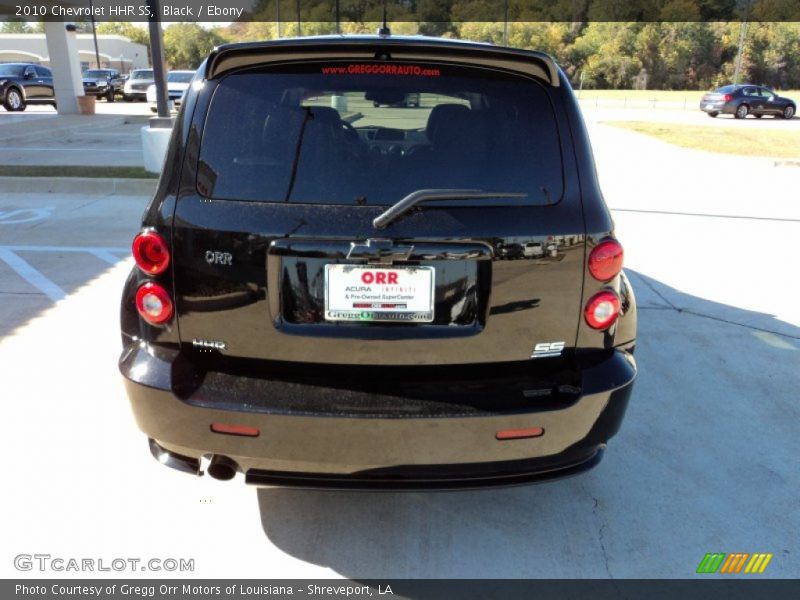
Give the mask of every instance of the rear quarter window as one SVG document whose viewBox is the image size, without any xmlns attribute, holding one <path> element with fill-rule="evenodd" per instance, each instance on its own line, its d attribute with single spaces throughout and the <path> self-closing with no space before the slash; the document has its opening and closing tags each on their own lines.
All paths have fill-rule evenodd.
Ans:
<svg viewBox="0 0 800 600">
<path fill-rule="evenodd" d="M 328 62 L 241 71 L 225 76 L 216 87 L 206 115 L 199 156 L 197 188 L 201 195 L 217 199 L 276 202 L 388 205 L 417 190 L 451 188 L 527 193 L 526 199 L 496 199 L 487 203 L 540 205 L 557 203 L 563 192 L 563 172 L 559 134 L 551 101 L 544 85 L 533 79 L 484 69 L 418 64 Z"/>
</svg>

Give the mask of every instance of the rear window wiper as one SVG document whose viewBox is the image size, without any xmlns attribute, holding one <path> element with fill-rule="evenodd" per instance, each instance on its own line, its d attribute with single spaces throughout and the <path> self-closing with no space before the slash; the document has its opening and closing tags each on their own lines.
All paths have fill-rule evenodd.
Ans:
<svg viewBox="0 0 800 600">
<path fill-rule="evenodd" d="M 307 123 L 314 118 L 313 114 L 310 107 L 302 107 L 305 112 L 300 126 L 299 133 L 295 148 L 295 151 L 291 168 L 289 185 L 284 201 L 288 202 L 293 191 L 295 185 L 303 141 Z"/>
<path fill-rule="evenodd" d="M 373 227 L 381 230 L 419 203 L 427 201 L 459 200 L 478 199 L 505 198 L 524 199 L 529 194 L 518 192 L 501 192 L 470 189 L 421 189 L 407 195 L 373 220 Z"/>
</svg>

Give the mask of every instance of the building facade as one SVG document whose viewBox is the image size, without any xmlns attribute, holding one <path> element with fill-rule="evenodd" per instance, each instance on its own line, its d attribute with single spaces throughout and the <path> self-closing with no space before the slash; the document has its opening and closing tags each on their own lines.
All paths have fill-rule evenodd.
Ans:
<svg viewBox="0 0 800 600">
<path fill-rule="evenodd" d="M 134 43 L 124 36 L 114 35 L 97 35 L 101 68 L 114 68 L 125 74 L 136 68 L 149 68 L 148 51 L 145 45 Z M 50 66 L 50 58 L 45 34 L 29 33 L 14 34 L 0 33 L 0 63 L 15 62 L 26 62 Z M 92 34 L 76 34 L 76 44 L 81 70 L 97 67 L 93 38 Z"/>
</svg>

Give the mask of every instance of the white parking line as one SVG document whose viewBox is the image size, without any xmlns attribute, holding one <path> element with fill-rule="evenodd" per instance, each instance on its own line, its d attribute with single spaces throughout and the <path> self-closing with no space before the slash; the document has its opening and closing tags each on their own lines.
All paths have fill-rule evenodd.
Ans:
<svg viewBox="0 0 800 600">
<path fill-rule="evenodd" d="M 26 246 L 0 246 L 0 259 L 4 262 L 29 284 L 36 288 L 54 302 L 58 302 L 67 296 L 64 290 L 19 256 L 16 252 L 78 252 L 89 253 L 106 262 L 113 265 L 123 259 L 114 254 L 128 254 L 130 249 L 122 247 L 96 248 L 92 247 L 27 246 Z"/>
<path fill-rule="evenodd" d="M 52 205 L 48 207 L 28 208 L 19 209 L 8 211 L 0 211 L 0 225 L 18 224 L 30 222 L 49 218 L 55 209 Z"/>
<path fill-rule="evenodd" d="M 99 145 L 95 147 L 69 147 L 65 144 L 64 146 L 54 147 L 18 147 L 13 149 L 13 152 L 19 153 L 22 152 L 40 152 L 44 151 L 53 152 L 62 152 L 66 150 L 72 152 L 79 151 L 90 152 L 88 151 L 108 153 L 136 153 L 141 154 L 141 149 L 121 149 L 107 148 L 103 145 Z"/>
<path fill-rule="evenodd" d="M 0 258 L 19 275 L 31 285 L 39 290 L 54 302 L 62 300 L 66 295 L 63 290 L 24 260 L 10 250 L 5 248 L 0 248 Z"/>
<path fill-rule="evenodd" d="M 0 246 L 0 248 L 7 249 L 17 252 L 35 252 L 39 251 L 46 252 L 86 252 L 93 253 L 96 251 L 104 251 L 110 253 L 130 253 L 130 248 L 124 247 L 86 247 L 64 246 L 42 246 L 20 245 L 11 245 L 7 246 Z"/>
<path fill-rule="evenodd" d="M 102 260 L 112 265 L 114 265 L 121 260 L 110 251 L 107 249 L 94 249 L 90 251 L 93 255 Z"/>
</svg>

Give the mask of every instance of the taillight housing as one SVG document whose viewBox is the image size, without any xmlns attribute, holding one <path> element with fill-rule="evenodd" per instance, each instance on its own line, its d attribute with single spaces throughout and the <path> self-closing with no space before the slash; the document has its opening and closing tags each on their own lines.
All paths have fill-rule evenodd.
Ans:
<svg viewBox="0 0 800 600">
<path fill-rule="evenodd" d="M 623 263 L 623 248 L 616 240 L 610 239 L 602 241 L 592 249 L 589 256 L 588 263 L 588 268 L 591 275 L 599 281 L 605 282 L 611 280 L 621 271 Z"/>
<path fill-rule="evenodd" d="M 615 322 L 619 315 L 621 304 L 619 297 L 615 292 L 608 290 L 603 290 L 593 296 L 586 305 L 584 312 L 585 319 L 588 325 L 594 329 L 602 330 L 607 329 Z"/>
<path fill-rule="evenodd" d="M 162 237 L 157 233 L 153 231 L 146 231 L 139 234 L 134 238 L 132 246 L 132 253 L 138 267 L 145 273 L 149 275 L 157 275 L 164 272 L 168 267 L 170 260 L 170 254 L 168 245 Z"/>
<path fill-rule="evenodd" d="M 733 98 L 734 97 L 730 94 L 725 94 L 723 98 L 724 102 L 730 102 Z"/>
<path fill-rule="evenodd" d="M 142 318 L 149 323 L 153 325 L 162 325 L 172 318 L 174 310 L 172 301 L 167 291 L 159 284 L 153 282 L 149 282 L 144 284 L 136 291 L 135 302 L 137 310 Z"/>
</svg>

